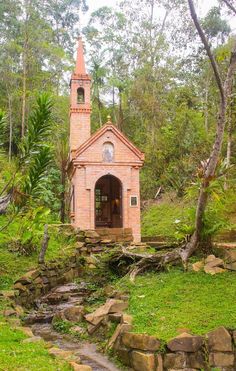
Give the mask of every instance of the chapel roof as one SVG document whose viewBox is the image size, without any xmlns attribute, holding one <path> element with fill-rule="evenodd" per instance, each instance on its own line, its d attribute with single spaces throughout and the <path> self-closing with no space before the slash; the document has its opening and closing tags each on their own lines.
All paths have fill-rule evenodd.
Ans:
<svg viewBox="0 0 236 371">
<path fill-rule="evenodd" d="M 144 162 L 144 153 L 137 148 L 117 127 L 111 122 L 109 117 L 108 116 L 108 120 L 106 124 L 105 124 L 99 129 L 87 140 L 76 150 L 72 152 L 72 160 L 75 159 L 81 154 L 102 136 L 105 132 L 109 131 L 111 132 L 138 157 L 140 161 Z"/>
</svg>

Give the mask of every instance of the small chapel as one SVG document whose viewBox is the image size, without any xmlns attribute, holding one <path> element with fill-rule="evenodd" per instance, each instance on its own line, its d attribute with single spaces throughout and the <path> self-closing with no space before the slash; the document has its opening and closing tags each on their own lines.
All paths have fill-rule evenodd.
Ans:
<svg viewBox="0 0 236 371">
<path fill-rule="evenodd" d="M 90 92 L 91 78 L 86 71 L 82 38 L 78 38 L 76 66 L 70 82 L 70 153 L 69 174 L 71 185 L 71 206 L 70 215 L 72 225 L 83 230 L 98 230 L 103 228 L 116 229 L 131 229 L 134 241 L 139 242 L 141 238 L 140 223 L 140 188 L 139 173 L 144 161 L 144 154 L 112 123 L 110 118 L 101 128 L 91 135 L 90 120 L 91 111 Z"/>
</svg>

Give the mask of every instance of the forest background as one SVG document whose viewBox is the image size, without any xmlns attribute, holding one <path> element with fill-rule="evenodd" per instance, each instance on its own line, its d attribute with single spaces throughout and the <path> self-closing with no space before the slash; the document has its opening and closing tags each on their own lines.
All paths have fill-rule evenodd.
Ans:
<svg viewBox="0 0 236 371">
<path fill-rule="evenodd" d="M 0 122 L 1 126 L 0 139 L 1 146 L 0 161 L 0 196 L 4 196 L 8 189 L 15 202 L 10 205 L 7 224 L 18 218 L 26 221 L 24 237 L 27 243 L 36 229 L 26 223 L 28 219 L 36 219 L 37 229 L 50 213 L 52 220 L 67 221 L 68 209 L 70 197 L 66 171 L 68 155 L 69 121 L 69 79 L 74 66 L 74 54 L 77 35 L 83 34 L 89 71 L 92 78 L 92 130 L 94 131 L 106 122 L 108 113 L 112 117 L 112 121 L 145 153 L 146 159 L 141 175 L 141 200 L 153 199 L 160 186 L 167 193 L 172 192 L 182 199 L 187 195 L 188 199 L 196 200 L 202 175 L 202 167 L 208 157 L 214 140 L 219 98 L 216 84 L 210 64 L 190 17 L 187 1 L 171 0 L 149 0 L 121 1 L 114 7 L 102 7 L 91 13 L 87 25 L 82 28 L 81 22 L 90 5 L 90 1 L 46 0 L 0 1 Z M 209 210 L 208 221 L 214 216 L 215 224 L 207 227 L 211 234 L 224 223 L 219 212 L 234 204 L 235 152 L 236 91 L 234 81 L 227 116 L 227 126 L 216 178 L 210 189 L 212 203 Z M 201 20 L 201 24 L 219 66 L 222 77 L 226 73 L 232 46 L 232 14 L 223 2 L 219 1 Z M 35 132 L 37 120 L 45 123 L 43 131 Z M 184 233 L 191 233 L 192 222 L 181 227 Z M 5 218 L 2 224 L 5 229 Z"/>
</svg>

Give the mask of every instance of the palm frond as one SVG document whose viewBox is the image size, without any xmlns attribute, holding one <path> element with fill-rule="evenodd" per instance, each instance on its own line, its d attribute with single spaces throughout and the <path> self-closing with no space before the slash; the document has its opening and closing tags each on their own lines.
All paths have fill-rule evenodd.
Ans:
<svg viewBox="0 0 236 371">
<path fill-rule="evenodd" d="M 38 97 L 36 102 L 36 106 L 29 118 L 27 134 L 20 145 L 21 158 L 25 159 L 31 155 L 38 152 L 41 145 L 47 140 L 51 130 L 52 122 L 52 108 L 53 104 L 52 99 L 48 93 L 43 93 Z"/>
<path fill-rule="evenodd" d="M 52 158 L 51 148 L 47 146 L 43 146 L 34 158 L 32 162 L 30 164 L 28 172 L 26 177 L 24 181 L 23 190 L 25 194 L 33 196 L 33 197 L 37 197 L 37 196 L 39 192 L 41 183 L 45 177 L 46 176 L 48 167 L 51 162 Z"/>
</svg>

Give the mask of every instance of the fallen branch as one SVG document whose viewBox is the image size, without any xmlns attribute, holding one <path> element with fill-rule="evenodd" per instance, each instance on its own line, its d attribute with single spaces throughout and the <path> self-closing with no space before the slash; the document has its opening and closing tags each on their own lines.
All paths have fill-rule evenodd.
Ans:
<svg viewBox="0 0 236 371">
<path fill-rule="evenodd" d="M 126 269 L 125 275 L 129 275 L 131 281 L 133 282 L 138 274 L 142 273 L 150 269 L 153 270 L 160 271 L 164 269 L 169 263 L 174 263 L 180 261 L 182 262 L 182 251 L 184 250 L 184 246 L 180 246 L 180 247 L 173 250 L 169 252 L 160 254 L 157 253 L 153 254 L 142 254 L 130 252 L 127 248 L 123 247 L 118 251 L 114 252 L 114 254 L 110 257 L 109 264 L 111 268 L 123 266 L 125 263 Z"/>
</svg>

